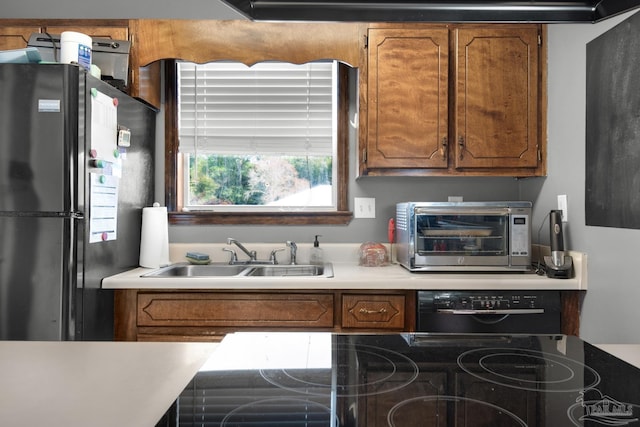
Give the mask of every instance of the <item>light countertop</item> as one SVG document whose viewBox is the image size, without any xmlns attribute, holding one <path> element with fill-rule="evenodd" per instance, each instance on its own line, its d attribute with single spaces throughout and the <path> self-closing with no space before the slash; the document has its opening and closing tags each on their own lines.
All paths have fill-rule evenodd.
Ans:
<svg viewBox="0 0 640 427">
<path fill-rule="evenodd" d="M 640 368 L 640 344 L 595 344 L 595 346 L 599 348 L 636 367 Z"/>
<path fill-rule="evenodd" d="M 0 426 L 23 426 L 108 427 L 119 426 L 154 427 L 198 370 L 212 354 L 217 345 L 212 343 L 147 343 L 125 342 L 49 342 L 1 341 L 0 349 Z"/>
<path fill-rule="evenodd" d="M 578 252 L 569 252 L 573 256 L 575 276 L 569 279 L 552 279 L 532 273 L 411 273 L 397 263 L 382 267 L 358 267 L 357 252 L 359 245 L 347 244 L 324 244 L 325 261 L 333 263 L 334 277 L 188 277 L 140 277 L 154 269 L 137 268 L 103 279 L 102 287 L 106 289 L 243 289 L 262 290 L 365 289 L 402 289 L 406 290 L 431 289 L 464 290 L 483 289 L 505 290 L 512 289 L 535 290 L 587 290 L 586 261 L 586 254 Z M 228 246 L 217 244 L 170 244 L 170 258 L 172 262 L 186 262 L 185 255 L 187 251 L 195 251 L 209 254 L 213 262 L 228 262 L 228 254 L 221 249 Z M 279 246 L 274 244 L 246 244 L 251 249 L 258 250 L 258 259 L 267 259 L 269 252 Z M 299 263 L 306 263 L 309 248 L 299 245 L 298 256 Z M 284 254 L 282 264 L 287 261 Z"/>
<path fill-rule="evenodd" d="M 0 426 L 29 426 L 102 427 L 121 426 L 154 427 L 199 369 L 207 363 L 223 364 L 227 362 L 224 352 L 218 354 L 219 344 L 209 343 L 82 342 L 44 342 L 0 341 Z M 597 344 L 598 347 L 631 364 L 640 368 L 640 344 Z"/>
</svg>

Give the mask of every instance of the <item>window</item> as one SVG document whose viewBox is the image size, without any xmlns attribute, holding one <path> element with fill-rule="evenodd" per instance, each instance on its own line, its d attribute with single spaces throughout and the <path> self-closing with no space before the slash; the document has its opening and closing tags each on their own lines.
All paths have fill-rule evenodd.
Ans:
<svg viewBox="0 0 640 427">
<path fill-rule="evenodd" d="M 176 62 L 174 68 L 175 92 L 168 94 L 167 104 L 173 105 L 174 126 L 167 125 L 168 146 L 167 155 L 168 205 L 171 211 L 172 223 L 247 223 L 272 222 L 275 216 L 283 223 L 346 223 L 351 215 L 346 211 L 347 138 L 343 122 L 348 121 L 345 93 L 346 75 L 336 62 L 326 61 L 298 65 L 278 62 L 264 62 L 250 67 L 234 62 L 214 62 L 207 64 Z"/>
</svg>

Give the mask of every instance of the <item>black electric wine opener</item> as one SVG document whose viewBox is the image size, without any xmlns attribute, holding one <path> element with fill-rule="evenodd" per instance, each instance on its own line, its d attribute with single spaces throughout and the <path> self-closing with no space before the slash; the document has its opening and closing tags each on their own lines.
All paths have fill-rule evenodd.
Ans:
<svg viewBox="0 0 640 427">
<path fill-rule="evenodd" d="M 549 215 L 550 229 L 550 247 L 551 255 L 544 258 L 546 269 L 546 275 L 551 278 L 564 279 L 572 277 L 573 264 L 571 256 L 565 254 L 564 249 L 562 221 L 562 210 L 551 210 Z"/>
</svg>

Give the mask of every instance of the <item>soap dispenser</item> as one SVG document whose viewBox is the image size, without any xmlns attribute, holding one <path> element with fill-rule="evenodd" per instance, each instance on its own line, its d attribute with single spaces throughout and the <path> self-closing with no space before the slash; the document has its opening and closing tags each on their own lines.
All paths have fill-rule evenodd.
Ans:
<svg viewBox="0 0 640 427">
<path fill-rule="evenodd" d="M 310 260 L 310 264 L 316 265 L 320 265 L 324 263 L 324 258 L 323 249 L 319 247 L 319 244 L 318 237 L 321 237 L 321 235 L 315 235 L 315 239 L 313 245 L 311 249 Z"/>
</svg>

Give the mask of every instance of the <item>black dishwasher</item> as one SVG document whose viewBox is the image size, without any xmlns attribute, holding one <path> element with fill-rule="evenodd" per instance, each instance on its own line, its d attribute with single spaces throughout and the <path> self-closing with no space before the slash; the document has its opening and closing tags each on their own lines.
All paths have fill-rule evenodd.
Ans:
<svg viewBox="0 0 640 427">
<path fill-rule="evenodd" d="M 538 334 L 561 334 L 561 296 L 559 291 L 418 291 L 417 332 L 450 333 L 515 333 Z"/>
</svg>

